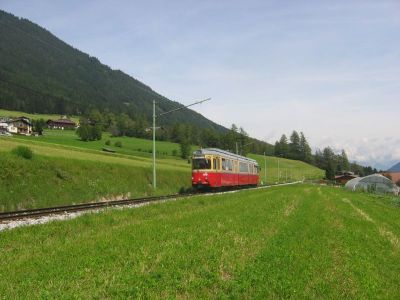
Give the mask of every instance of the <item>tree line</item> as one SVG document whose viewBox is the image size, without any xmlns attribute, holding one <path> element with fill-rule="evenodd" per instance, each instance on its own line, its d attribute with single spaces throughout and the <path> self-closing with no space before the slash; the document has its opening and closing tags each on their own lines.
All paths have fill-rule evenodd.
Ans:
<svg viewBox="0 0 400 300">
<path fill-rule="evenodd" d="M 274 149 L 274 155 L 276 156 L 303 161 L 324 170 L 326 179 L 331 180 L 335 180 L 335 175 L 347 172 L 352 172 L 361 176 L 366 176 L 371 174 L 378 173 L 377 169 L 370 166 L 364 166 L 360 165 L 355 162 L 350 163 L 346 153 L 343 149 L 339 153 L 335 153 L 331 147 L 325 147 L 323 150 L 317 149 L 314 154 L 303 132 L 298 133 L 298 132 L 294 130 L 288 139 L 284 133 L 281 137 L 275 144 Z"/>
<path fill-rule="evenodd" d="M 249 137 L 248 133 L 241 127 L 233 124 L 230 129 L 222 132 L 211 127 L 205 129 L 193 124 L 178 123 L 163 125 L 161 122 L 161 127 L 157 127 L 156 138 L 160 141 L 168 141 L 180 144 L 181 155 L 183 159 L 190 157 L 191 145 L 196 145 L 203 148 L 208 147 L 219 148 L 243 155 L 249 153 L 273 155 L 274 147 L 268 143 Z M 97 109 L 92 109 L 91 111 L 80 118 L 80 126 L 77 131 L 78 136 L 85 141 L 99 140 L 103 131 L 109 132 L 113 136 L 123 136 L 152 139 L 152 129 L 151 124 L 145 115 L 137 114 L 133 114 L 129 115 L 125 113 L 119 114 L 107 111 L 102 113 Z"/>
<path fill-rule="evenodd" d="M 361 176 L 377 173 L 377 169 L 367 166 L 360 165 L 355 162 L 349 162 L 345 149 L 336 154 L 331 147 L 326 147 L 322 150 L 318 149 L 313 153 L 304 133 L 294 130 L 288 139 L 285 134 L 273 145 L 250 137 L 244 129 L 233 123 L 230 129 L 223 132 L 210 128 L 203 129 L 195 125 L 180 123 L 158 127 L 156 137 L 158 141 L 168 141 L 180 144 L 180 156 L 185 159 L 191 156 L 191 144 L 204 148 L 209 147 L 218 148 L 245 156 L 250 153 L 280 157 L 303 161 L 326 171 L 326 179 L 333 180 L 336 174 L 347 172 L 352 172 Z M 102 140 L 102 132 L 108 132 L 114 137 L 122 136 L 152 139 L 152 128 L 145 115 L 135 114 L 129 115 L 125 113 L 119 114 L 107 111 L 101 113 L 97 108 L 92 110 L 80 118 L 80 126 L 77 130 L 77 135 L 84 141 Z M 37 120 L 33 122 L 35 131 L 41 133 L 46 125 L 45 120 Z"/>
</svg>

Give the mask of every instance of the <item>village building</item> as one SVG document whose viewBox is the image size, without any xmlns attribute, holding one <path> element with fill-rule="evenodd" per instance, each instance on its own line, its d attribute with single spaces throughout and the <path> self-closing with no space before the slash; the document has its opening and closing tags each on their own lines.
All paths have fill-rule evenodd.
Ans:
<svg viewBox="0 0 400 300">
<path fill-rule="evenodd" d="M 338 184 L 344 185 L 349 181 L 353 179 L 358 177 L 358 175 L 356 175 L 352 172 L 344 172 L 343 174 L 337 175 L 335 177 L 335 182 Z"/>
<path fill-rule="evenodd" d="M 47 125 L 49 129 L 60 129 L 62 130 L 67 129 L 72 129 L 72 130 L 76 128 L 76 123 L 73 121 L 69 119 L 65 118 L 61 119 L 55 120 L 49 120 L 47 121 Z"/>
<path fill-rule="evenodd" d="M 8 132 L 13 133 L 15 133 L 25 135 L 31 135 L 33 131 L 33 127 L 29 119 L 30 118 L 22 117 L 24 116 L 17 118 L 12 120 L 8 122 Z"/>
</svg>

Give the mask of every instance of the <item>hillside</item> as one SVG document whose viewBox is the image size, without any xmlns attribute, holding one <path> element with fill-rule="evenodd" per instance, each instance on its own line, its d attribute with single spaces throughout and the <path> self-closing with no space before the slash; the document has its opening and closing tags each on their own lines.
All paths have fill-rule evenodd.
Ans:
<svg viewBox="0 0 400 300">
<path fill-rule="evenodd" d="M 107 134 L 102 141 L 86 142 L 79 140 L 73 131 L 46 131 L 44 136 L 36 137 L 17 136 L 13 137 L 0 137 L 0 164 L 2 171 L 0 175 L 0 211 L 49 206 L 92 201 L 124 195 L 135 197 L 154 194 L 151 187 L 152 167 L 151 141 L 144 139 L 121 137 L 110 138 Z M 157 163 L 158 185 L 157 194 L 169 194 L 178 192 L 191 187 L 191 167 L 187 160 L 179 159 L 179 145 L 175 143 L 157 141 Z M 280 159 L 281 173 L 280 182 L 307 179 L 317 179 L 323 177 L 323 171 L 301 162 L 284 159 Z M 267 183 L 274 183 L 278 181 L 276 158 L 267 156 Z M 32 160 L 28 160 L 10 153 L 16 146 L 27 146 L 33 150 L 34 156 Z M 111 141 L 109 147 L 118 153 L 108 153 L 101 151 L 107 140 Z M 122 148 L 114 146 L 117 141 L 122 142 Z M 263 157 L 255 156 L 263 166 Z M 263 170 L 260 179 L 265 182 Z M 290 177 L 286 178 L 286 170 L 289 170 Z"/>
<path fill-rule="evenodd" d="M 149 87 L 119 70 L 113 70 L 100 62 L 96 58 L 82 52 L 65 43 L 43 28 L 25 19 L 19 18 L 0 10 L 0 108 L 35 113 L 79 115 L 90 109 L 95 107 L 103 111 L 107 110 L 115 113 L 130 112 L 150 118 L 152 113 L 152 101 L 156 99 L 158 113 L 179 107 L 181 104 L 171 101 L 160 95 Z M 204 128 L 212 128 L 223 132 L 225 128 L 207 119 L 201 115 L 191 110 L 177 111 L 171 116 L 165 116 L 165 124 L 179 123 L 189 123 Z"/>
<path fill-rule="evenodd" d="M 357 194 L 336 188 L 307 185 L 295 185 L 210 196 L 202 196 L 140 207 L 135 209 L 113 210 L 90 214 L 71 220 L 27 227 L 0 232 L 0 298 L 33 299 L 53 298 L 194 299 L 357 299 L 400 299 L 399 260 L 400 212 L 397 199 L 364 194 Z"/>
</svg>

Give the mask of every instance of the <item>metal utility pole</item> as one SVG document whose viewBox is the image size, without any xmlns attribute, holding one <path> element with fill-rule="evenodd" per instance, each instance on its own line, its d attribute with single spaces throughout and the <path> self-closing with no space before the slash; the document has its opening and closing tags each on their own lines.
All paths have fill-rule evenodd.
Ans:
<svg viewBox="0 0 400 300">
<path fill-rule="evenodd" d="M 238 142 L 236 142 L 236 153 L 238 156 Z"/>
<path fill-rule="evenodd" d="M 278 155 L 278 184 L 280 181 L 280 163 L 279 159 L 280 159 Z"/>
<path fill-rule="evenodd" d="M 156 149 L 155 142 L 156 122 L 155 105 L 155 100 L 153 100 L 153 189 L 156 190 Z"/>
<path fill-rule="evenodd" d="M 264 151 L 264 172 L 265 182 L 265 186 L 267 183 L 267 176 L 266 161 L 266 154 Z"/>
<path fill-rule="evenodd" d="M 158 115 L 156 115 L 155 102 L 155 100 L 153 100 L 153 128 L 152 126 L 153 132 L 153 189 L 155 192 L 156 188 L 156 148 L 155 139 L 156 135 L 155 133 L 157 128 L 156 127 L 156 117 L 158 117 L 189 107 L 198 104 L 211 100 L 211 98 L 207 98 L 207 99 L 195 102 L 191 104 L 184 106 L 165 112 L 162 113 Z"/>
</svg>

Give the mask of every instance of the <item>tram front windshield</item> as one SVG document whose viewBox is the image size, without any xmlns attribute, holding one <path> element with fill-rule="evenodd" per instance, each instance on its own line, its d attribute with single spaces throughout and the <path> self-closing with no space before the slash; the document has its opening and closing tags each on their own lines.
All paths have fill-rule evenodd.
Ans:
<svg viewBox="0 0 400 300">
<path fill-rule="evenodd" d="M 211 160 L 209 159 L 199 158 L 201 159 L 193 159 L 193 169 L 211 169 Z"/>
</svg>

